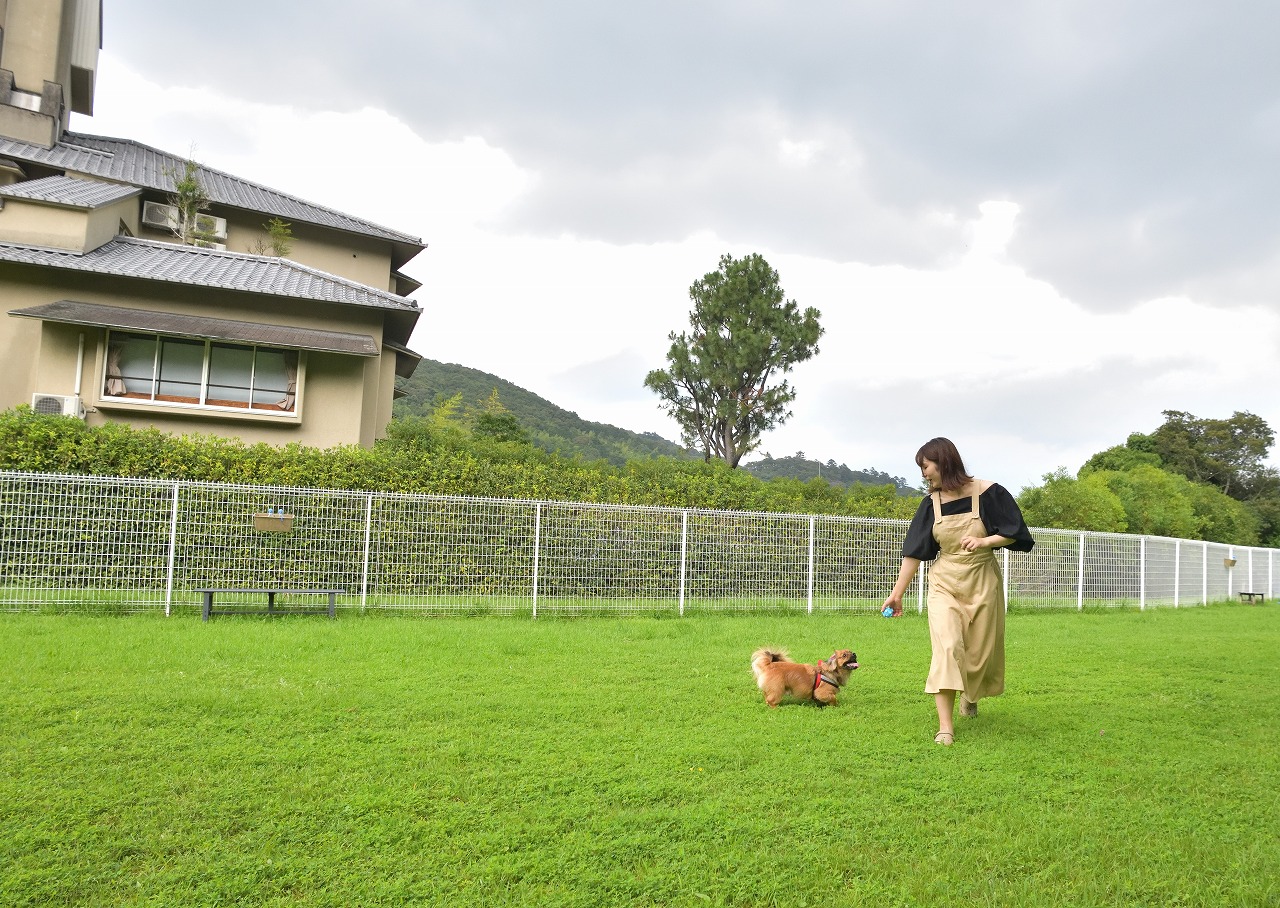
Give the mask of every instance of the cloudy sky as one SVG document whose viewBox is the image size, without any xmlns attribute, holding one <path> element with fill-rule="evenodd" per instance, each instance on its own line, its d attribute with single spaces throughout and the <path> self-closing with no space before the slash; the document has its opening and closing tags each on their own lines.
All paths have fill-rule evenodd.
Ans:
<svg viewBox="0 0 1280 908">
<path fill-rule="evenodd" d="M 667 0 L 632 5 L 563 0 L 221 1 L 214 6 L 107 0 L 94 117 L 74 116 L 73 129 L 134 139 L 420 237 L 430 246 L 405 270 L 424 283 L 414 348 L 427 357 L 492 372 L 589 419 L 679 438 L 642 379 L 664 361 L 668 333 L 687 326 L 689 285 L 726 254 L 762 253 L 779 272 L 787 297 L 820 310 L 826 331 L 817 357 L 793 370 L 794 417 L 764 438 L 761 451 L 816 457 L 915 479 L 914 450 L 934 434 L 955 439 L 972 470 L 1016 491 L 1063 465 L 1073 471 L 1092 453 L 1159 425 L 1167 408 L 1220 419 L 1247 409 L 1280 430 L 1280 222 L 1280 6 L 1268 0 L 1173 0 L 806 2 Z"/>
</svg>

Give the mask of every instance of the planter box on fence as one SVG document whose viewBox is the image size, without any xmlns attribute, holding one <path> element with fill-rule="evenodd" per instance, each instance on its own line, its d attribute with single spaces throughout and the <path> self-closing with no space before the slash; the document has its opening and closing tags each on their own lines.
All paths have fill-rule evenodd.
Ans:
<svg viewBox="0 0 1280 908">
<path fill-rule="evenodd" d="M 294 514 L 283 514 L 257 513 L 253 515 L 254 529 L 260 532 L 287 532 L 291 530 L 294 522 Z"/>
</svg>

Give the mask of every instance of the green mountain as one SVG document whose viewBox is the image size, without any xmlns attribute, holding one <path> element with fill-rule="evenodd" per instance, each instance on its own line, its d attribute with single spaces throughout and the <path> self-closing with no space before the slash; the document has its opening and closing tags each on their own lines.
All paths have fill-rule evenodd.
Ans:
<svg viewBox="0 0 1280 908">
<path fill-rule="evenodd" d="M 825 462 L 806 459 L 801 452 L 789 457 L 774 458 L 766 454 L 764 459 L 741 464 L 741 468 L 764 480 L 783 477 L 804 480 L 820 477 L 832 485 L 847 488 L 855 484 L 868 485 L 895 485 L 900 495 L 921 495 L 920 490 L 908 484 L 906 480 L 874 469 L 854 470 L 843 464 L 837 465 L 832 459 Z"/>
<path fill-rule="evenodd" d="M 628 461 L 663 456 L 694 460 L 702 455 L 652 433 L 637 433 L 607 424 L 589 421 L 497 376 L 464 366 L 423 359 L 412 376 L 400 386 L 405 395 L 394 403 L 393 416 L 429 416 L 440 403 L 461 393 L 460 417 L 469 420 L 483 410 L 483 405 L 495 389 L 501 402 L 516 418 L 530 440 L 539 447 L 568 457 L 579 456 L 588 461 L 601 459 L 620 466 Z"/>
<path fill-rule="evenodd" d="M 411 377 L 400 386 L 405 395 L 394 403 L 395 417 L 427 417 L 443 402 L 461 393 L 460 417 L 469 422 L 482 412 L 484 403 L 496 389 L 500 402 L 513 414 L 531 442 L 544 449 L 569 457 L 579 456 L 585 460 L 603 460 L 620 466 L 629 461 L 665 456 L 680 459 L 701 459 L 701 452 L 685 448 L 654 433 L 637 433 L 607 424 L 589 421 L 497 376 L 473 368 L 423 359 Z M 855 484 L 896 486 L 900 494 L 920 494 L 903 479 L 873 469 L 853 470 L 842 464 L 806 459 L 801 452 L 790 457 L 765 459 L 741 464 L 741 469 L 761 479 L 788 478 L 805 481 L 820 476 L 833 486 L 847 488 Z"/>
</svg>

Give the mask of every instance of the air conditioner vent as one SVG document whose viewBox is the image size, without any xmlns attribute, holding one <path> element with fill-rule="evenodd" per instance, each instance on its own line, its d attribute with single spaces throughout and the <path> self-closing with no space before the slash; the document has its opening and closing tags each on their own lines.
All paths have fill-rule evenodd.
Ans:
<svg viewBox="0 0 1280 908">
<path fill-rule="evenodd" d="M 225 219 L 207 214 L 197 214 L 195 220 L 196 232 L 210 239 L 225 240 L 227 236 L 227 223 Z"/>
<path fill-rule="evenodd" d="M 33 394 L 31 407 L 35 413 L 45 415 L 62 415 L 81 419 L 85 419 L 85 409 L 78 395 L 63 395 L 41 394 Z"/>
<path fill-rule="evenodd" d="M 142 223 L 147 226 L 158 229 L 171 231 L 177 229 L 178 223 L 178 216 L 177 209 L 173 206 L 157 202 L 145 201 L 143 204 Z"/>
</svg>

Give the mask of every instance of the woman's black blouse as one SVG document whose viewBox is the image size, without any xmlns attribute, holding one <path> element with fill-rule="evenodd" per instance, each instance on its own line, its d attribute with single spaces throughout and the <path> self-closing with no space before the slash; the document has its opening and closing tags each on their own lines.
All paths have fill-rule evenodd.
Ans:
<svg viewBox="0 0 1280 908">
<path fill-rule="evenodd" d="M 1007 490 L 999 484 L 994 483 L 979 495 L 979 514 L 989 533 L 1013 539 L 1008 548 L 1014 551 L 1029 552 L 1035 544 L 1016 502 Z M 909 526 L 902 550 L 902 556 L 930 562 L 937 557 L 940 547 L 933 535 L 934 518 L 932 496 L 926 496 L 922 501 Z M 969 513 L 971 509 L 970 498 L 964 497 L 941 505 L 942 515 Z"/>
</svg>

